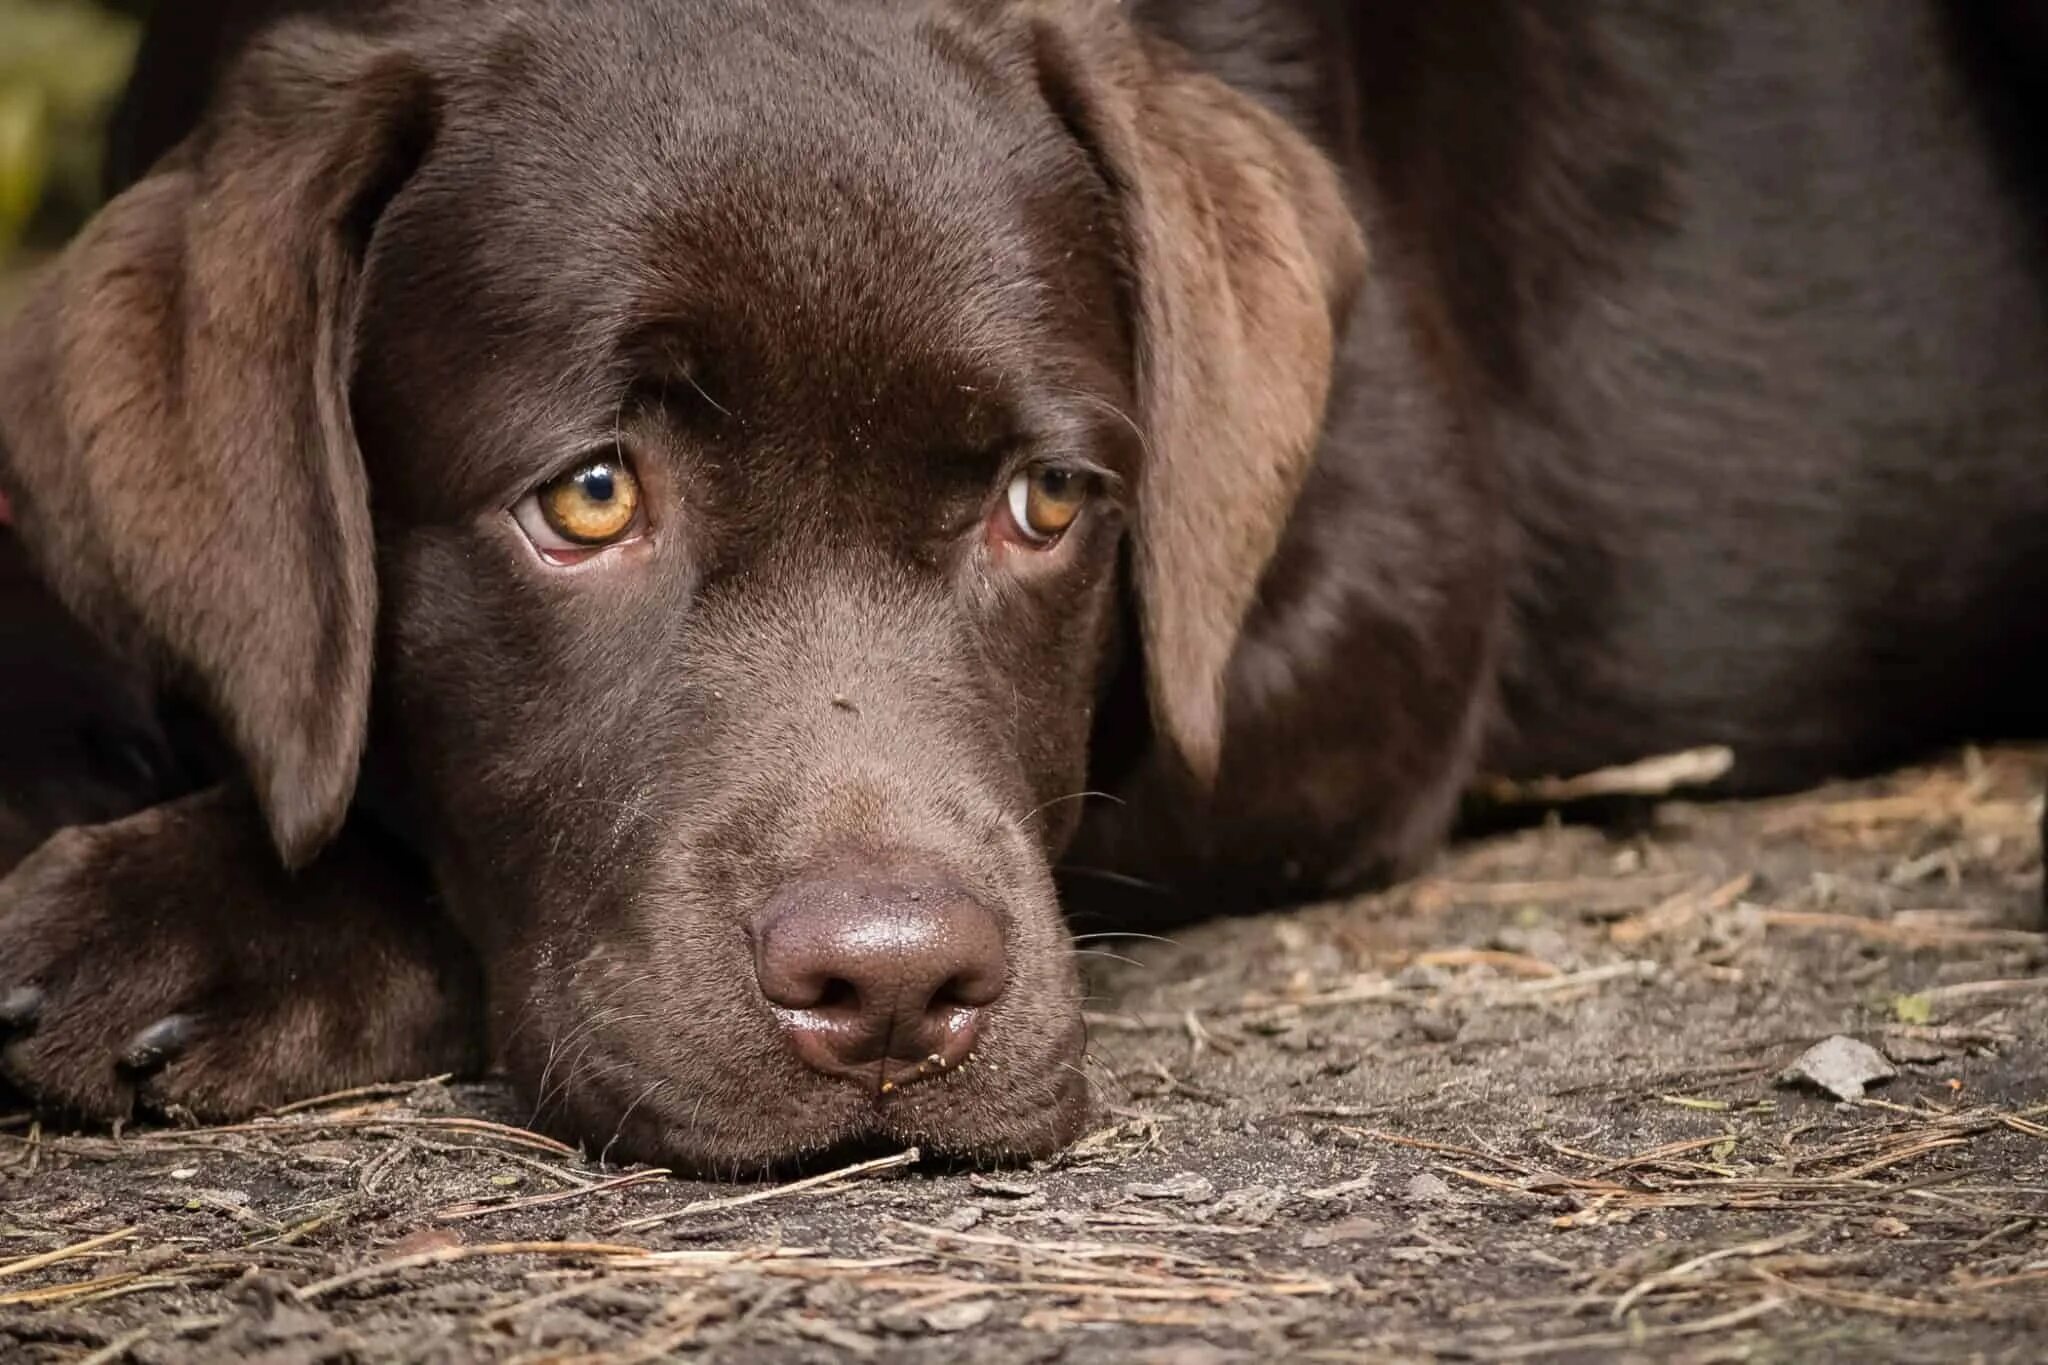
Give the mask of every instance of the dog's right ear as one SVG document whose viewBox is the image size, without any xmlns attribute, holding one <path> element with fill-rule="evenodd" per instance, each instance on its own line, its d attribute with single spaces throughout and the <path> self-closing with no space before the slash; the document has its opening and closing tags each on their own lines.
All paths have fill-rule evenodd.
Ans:
<svg viewBox="0 0 2048 1365">
<path fill-rule="evenodd" d="M 293 866 L 309 860 L 340 826 L 352 796 L 367 723 L 377 600 L 368 492 L 348 405 L 360 285 L 377 219 L 424 155 L 436 120 L 432 85 L 417 60 L 380 42 L 315 27 L 291 27 L 258 44 L 231 71 L 206 125 L 147 177 L 108 205 L 48 272 L 0 339 L 0 478 L 40 572 L 74 612 L 206 703 L 239 753 L 282 857 Z"/>
</svg>

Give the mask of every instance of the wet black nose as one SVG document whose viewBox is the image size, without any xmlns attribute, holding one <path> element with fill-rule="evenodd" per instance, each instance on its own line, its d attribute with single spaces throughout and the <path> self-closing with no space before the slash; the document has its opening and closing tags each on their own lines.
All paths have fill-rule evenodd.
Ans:
<svg viewBox="0 0 2048 1365">
<path fill-rule="evenodd" d="M 799 882 L 782 889 L 764 909 L 754 938 L 758 984 L 778 1015 L 799 1058 L 818 1071 L 892 1089 L 942 1074 L 967 1060 L 984 1014 L 1004 990 L 1006 959 L 1001 928 L 995 917 L 974 899 L 945 884 L 842 879 Z"/>
</svg>

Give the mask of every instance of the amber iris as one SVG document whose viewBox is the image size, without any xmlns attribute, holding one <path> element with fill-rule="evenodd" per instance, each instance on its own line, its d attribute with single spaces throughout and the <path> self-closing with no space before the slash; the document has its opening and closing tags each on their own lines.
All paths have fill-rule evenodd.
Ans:
<svg viewBox="0 0 2048 1365">
<path fill-rule="evenodd" d="M 1052 467 L 1045 467 L 1019 474 L 1008 489 L 1009 512 L 1016 528 L 1027 540 L 1040 544 L 1050 544 L 1071 527 L 1087 502 L 1090 491 L 1088 477 L 1076 471 Z"/>
<path fill-rule="evenodd" d="M 635 527 L 640 503 L 640 489 L 632 473 L 623 463 L 605 459 L 580 466 L 543 486 L 538 492 L 539 508 L 549 528 L 568 542 L 581 546 L 597 546 L 617 540 Z"/>
</svg>

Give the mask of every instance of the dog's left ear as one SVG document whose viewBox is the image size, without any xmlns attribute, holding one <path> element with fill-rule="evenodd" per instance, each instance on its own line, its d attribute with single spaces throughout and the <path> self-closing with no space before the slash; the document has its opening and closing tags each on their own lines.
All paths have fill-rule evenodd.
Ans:
<svg viewBox="0 0 2048 1365">
<path fill-rule="evenodd" d="M 286 863 L 307 862 L 340 827 L 352 798 L 368 715 L 376 604 L 369 493 L 348 404 L 360 288 L 376 220 L 422 157 L 434 116 L 427 76 L 409 54 L 354 34 L 306 24 L 268 37 L 232 70 L 203 129 L 103 210 L 50 270 L 0 338 L 0 484 L 13 498 L 22 535 L 48 585 L 106 638 L 198 695 L 236 747 Z"/>
<path fill-rule="evenodd" d="M 1135 567 L 1150 700 L 1157 730 L 1199 783 L 1213 783 L 1222 751 L 1227 669 L 1266 566 L 1277 548 L 1319 440 L 1338 334 L 1366 268 L 1364 240 L 1329 160 L 1274 113 L 1190 66 L 1185 56 L 1136 30 L 1111 0 L 1038 0 L 1035 48 L 1040 87 L 1110 186 L 1130 286 L 1141 420 L 1149 449 L 1138 492 Z"/>
</svg>

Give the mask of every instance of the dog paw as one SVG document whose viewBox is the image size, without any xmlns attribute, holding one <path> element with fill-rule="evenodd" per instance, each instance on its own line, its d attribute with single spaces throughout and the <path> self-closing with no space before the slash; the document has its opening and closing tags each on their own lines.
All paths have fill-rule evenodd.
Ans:
<svg viewBox="0 0 2048 1365">
<path fill-rule="evenodd" d="M 310 869 L 289 877 L 275 862 L 253 810 L 217 791 L 152 809 L 113 824 L 60 831 L 0 882 L 0 1076 L 47 1112 L 98 1121 L 174 1113 L 220 1122 L 298 1098 L 367 1083 L 407 1079 L 474 1066 L 480 1013 L 477 973 L 467 950 L 427 905 L 424 890 L 390 857 L 350 834 Z"/>
</svg>

